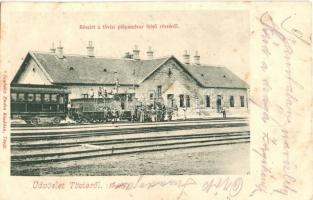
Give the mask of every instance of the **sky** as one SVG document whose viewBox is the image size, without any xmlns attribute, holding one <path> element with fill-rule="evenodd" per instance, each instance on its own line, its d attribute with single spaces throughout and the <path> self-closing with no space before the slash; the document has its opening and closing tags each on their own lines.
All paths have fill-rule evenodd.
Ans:
<svg viewBox="0 0 313 200">
<path fill-rule="evenodd" d="M 86 6 L 80 3 L 73 7 L 66 4 L 55 3 L 51 4 L 5 4 L 2 15 L 1 34 L 2 39 L 1 50 L 1 65 L 7 70 L 10 77 L 12 78 L 21 64 L 28 51 L 49 51 L 54 41 L 55 47 L 61 41 L 65 54 L 86 54 L 86 47 L 89 41 L 93 41 L 95 49 L 95 56 L 120 58 L 127 51 L 132 51 L 136 44 L 140 51 L 140 57 L 145 59 L 149 45 L 154 51 L 154 57 L 161 57 L 173 55 L 182 61 L 182 55 L 186 49 L 191 54 L 191 63 L 195 50 L 199 52 L 201 64 L 227 67 L 244 80 L 249 81 L 249 12 L 241 10 L 221 10 L 199 9 L 178 9 L 174 7 L 140 7 L 131 5 L 113 6 L 102 5 Z M 143 29 L 123 30 L 116 30 L 121 24 L 143 26 Z M 161 24 L 177 24 L 178 28 L 172 29 L 159 29 Z M 115 26 L 115 29 L 97 29 L 101 25 Z M 80 25 L 89 26 L 95 26 L 96 29 L 80 29 Z M 157 25 L 158 29 L 147 29 L 146 24 Z"/>
</svg>

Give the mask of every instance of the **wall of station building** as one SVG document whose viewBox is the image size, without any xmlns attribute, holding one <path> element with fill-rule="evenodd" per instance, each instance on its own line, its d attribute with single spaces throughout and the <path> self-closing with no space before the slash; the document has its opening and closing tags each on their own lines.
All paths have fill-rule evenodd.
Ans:
<svg viewBox="0 0 313 200">
<path fill-rule="evenodd" d="M 248 112 L 248 93 L 247 89 L 225 88 L 204 88 L 200 90 L 200 95 L 199 102 L 200 108 L 204 113 L 209 112 L 216 112 L 218 108 L 217 102 L 218 100 L 218 96 L 222 97 L 221 98 L 221 107 L 227 111 L 229 113 L 243 113 Z M 209 102 L 207 102 L 207 98 L 209 98 Z M 232 100 L 230 99 L 233 98 Z"/>
<path fill-rule="evenodd" d="M 47 79 L 43 72 L 35 62 L 33 59 L 30 59 L 26 67 L 25 66 L 25 70 L 21 75 L 17 82 L 19 84 L 36 84 L 47 85 L 51 85 L 50 81 Z"/>
</svg>

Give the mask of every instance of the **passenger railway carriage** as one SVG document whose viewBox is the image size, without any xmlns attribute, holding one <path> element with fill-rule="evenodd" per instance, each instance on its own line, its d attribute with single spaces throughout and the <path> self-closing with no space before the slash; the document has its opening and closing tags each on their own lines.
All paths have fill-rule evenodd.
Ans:
<svg viewBox="0 0 313 200">
<path fill-rule="evenodd" d="M 20 84 L 11 84 L 11 118 L 16 119 L 20 119 L 25 120 L 29 124 L 47 123 L 51 123 L 58 124 L 63 119 L 65 119 L 67 113 L 68 95 L 70 93 L 65 87 L 52 85 L 42 85 Z"/>
</svg>

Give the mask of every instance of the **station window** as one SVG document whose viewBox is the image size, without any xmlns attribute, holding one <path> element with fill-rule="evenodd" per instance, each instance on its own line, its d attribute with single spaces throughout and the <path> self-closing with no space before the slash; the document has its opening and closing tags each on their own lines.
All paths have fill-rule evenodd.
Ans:
<svg viewBox="0 0 313 200">
<path fill-rule="evenodd" d="M 19 93 L 18 96 L 18 100 L 20 101 L 24 101 L 25 99 L 25 94 L 23 93 Z"/>
<path fill-rule="evenodd" d="M 11 101 L 16 101 L 17 99 L 17 93 L 11 93 Z"/>
<path fill-rule="evenodd" d="M 49 102 L 50 100 L 50 94 L 44 94 L 44 101 Z"/>
<path fill-rule="evenodd" d="M 35 101 L 37 102 L 41 102 L 41 94 L 35 94 Z"/>
<path fill-rule="evenodd" d="M 88 98 L 88 94 L 82 94 L 82 98 Z"/>
<path fill-rule="evenodd" d="M 244 100 L 244 96 L 240 96 L 241 106 L 242 107 L 246 106 L 245 105 Z"/>
<path fill-rule="evenodd" d="M 173 107 L 174 105 L 174 95 L 172 94 L 167 94 L 167 96 L 168 106 Z"/>
<path fill-rule="evenodd" d="M 162 92 L 162 87 L 163 86 L 159 85 L 157 87 L 157 96 L 160 97 Z"/>
<path fill-rule="evenodd" d="M 186 95 L 186 107 L 190 107 L 190 96 L 188 95 Z"/>
<path fill-rule="evenodd" d="M 31 102 L 32 101 L 34 101 L 34 94 L 28 94 L 27 100 Z"/>
<path fill-rule="evenodd" d="M 234 96 L 230 96 L 230 107 L 234 107 Z"/>
<path fill-rule="evenodd" d="M 180 104 L 180 107 L 184 107 L 184 95 L 179 95 L 179 98 L 180 102 L 179 100 Z"/>
<path fill-rule="evenodd" d="M 153 93 L 150 93 L 149 97 L 151 101 L 152 100 L 153 100 L 154 97 L 152 96 L 154 96 Z"/>
<path fill-rule="evenodd" d="M 210 96 L 209 95 L 205 95 L 206 107 L 210 107 Z"/>
<path fill-rule="evenodd" d="M 57 102 L 57 94 L 51 94 L 51 101 L 53 102 Z"/>
</svg>

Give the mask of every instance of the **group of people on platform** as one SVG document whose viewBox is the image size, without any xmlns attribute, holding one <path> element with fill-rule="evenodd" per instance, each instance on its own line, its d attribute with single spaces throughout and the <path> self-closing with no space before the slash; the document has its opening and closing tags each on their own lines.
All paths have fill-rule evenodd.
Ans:
<svg viewBox="0 0 313 200">
<path fill-rule="evenodd" d="M 148 104 L 137 103 L 129 104 L 125 107 L 120 106 L 119 102 L 113 101 L 108 105 L 104 106 L 88 111 L 83 107 L 80 109 L 70 109 L 69 117 L 78 122 L 110 122 L 114 123 L 118 121 L 126 120 L 134 122 L 155 122 L 170 121 L 174 119 L 178 116 L 178 107 L 174 105 L 175 106 L 167 106 L 161 102 L 156 102 Z M 223 118 L 226 118 L 226 109 L 221 107 L 218 111 L 222 114 Z M 185 121 L 187 118 L 187 108 L 183 108 L 183 114 Z"/>
<path fill-rule="evenodd" d="M 165 105 L 161 104 L 156 104 L 154 105 L 142 106 L 136 107 L 133 111 L 132 115 L 134 119 L 131 121 L 137 121 L 144 122 L 149 121 L 153 122 L 164 121 L 166 120 L 171 121 L 175 110 L 175 108 L 167 107 Z"/>
<path fill-rule="evenodd" d="M 69 117 L 76 121 L 81 122 L 88 121 L 92 122 L 93 121 L 109 121 L 113 123 L 118 122 L 116 121 L 126 120 L 134 122 L 151 122 L 168 121 L 172 120 L 175 109 L 177 110 L 177 107 L 167 107 L 163 104 L 159 103 L 144 105 L 136 105 L 131 108 L 127 109 L 122 109 L 118 107 L 114 106 L 106 107 L 101 108 L 101 111 L 99 110 L 95 112 L 84 112 L 81 110 L 70 109 L 69 113 Z"/>
</svg>

